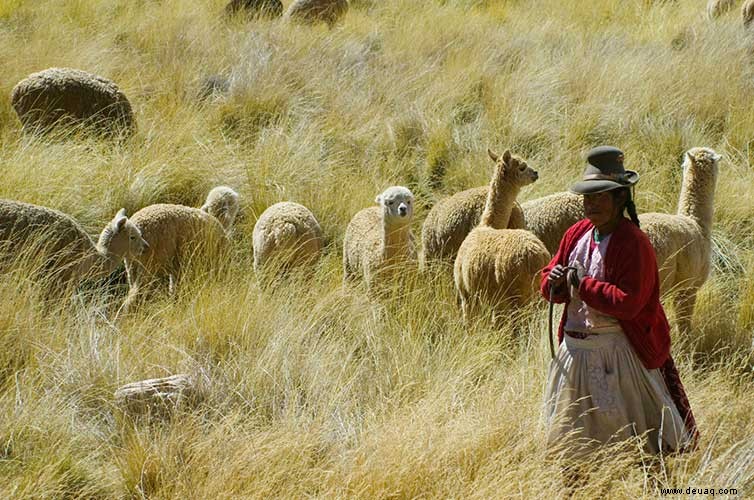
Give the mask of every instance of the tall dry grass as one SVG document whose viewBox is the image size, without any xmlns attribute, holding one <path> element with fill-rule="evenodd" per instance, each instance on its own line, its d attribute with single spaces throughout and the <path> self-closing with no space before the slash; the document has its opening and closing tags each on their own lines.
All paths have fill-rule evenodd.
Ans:
<svg viewBox="0 0 754 500">
<path fill-rule="evenodd" d="M 682 153 L 691 146 L 709 146 L 724 154 L 715 202 L 715 273 L 702 290 L 690 338 L 674 338 L 674 352 L 703 435 L 699 451 L 653 463 L 638 450 L 606 450 L 591 462 L 589 480 L 574 492 L 579 496 L 655 497 L 663 487 L 733 487 L 746 496 L 754 484 L 754 421 L 750 403 L 752 332 L 754 328 L 754 170 L 754 52 L 734 13 L 712 22 L 705 18 L 703 2 L 595 1 L 356 1 L 338 28 L 290 26 L 276 21 L 225 20 L 221 15 L 224 0 L 11 1 L 0 3 L 0 96 L 28 74 L 54 65 L 79 68 L 114 79 L 132 100 L 139 133 L 118 145 L 81 136 L 47 139 L 25 137 L 7 99 L 0 105 L 0 197 L 47 205 L 75 216 L 94 236 L 121 206 L 131 213 L 150 203 L 171 202 L 199 206 L 211 186 L 226 183 L 242 193 L 243 207 L 234 236 L 235 256 L 207 281 L 199 274 L 182 283 L 175 298 L 157 297 L 153 303 L 114 321 L 112 313 L 123 298 L 123 288 L 88 286 L 56 303 L 47 302 L 21 269 L 0 277 L 0 498 L 220 497 L 550 497 L 564 494 L 562 469 L 571 465 L 545 449 L 540 412 L 547 364 L 546 313 L 543 302 L 517 312 L 498 330 L 483 320 L 465 329 L 456 306 L 450 276 L 440 272 L 422 278 L 415 273 L 380 301 L 341 287 L 340 252 L 343 232 L 351 216 L 391 183 L 409 185 L 418 195 L 417 232 L 425 211 L 439 197 L 487 182 L 490 166 L 484 149 L 509 147 L 540 171 L 540 180 L 522 192 L 522 200 L 561 190 L 581 173 L 583 151 L 602 142 L 619 145 L 642 177 L 637 193 L 640 211 L 674 211 L 678 194 Z M 290 199 L 306 205 L 318 216 L 329 243 L 313 277 L 295 276 L 266 287 L 251 272 L 251 232 L 257 216 L 271 203 Z M 163 424 L 132 424 L 115 413 L 111 394 L 119 384 L 179 372 L 202 372 L 212 383 L 206 403 Z M 231 82 L 228 96 L 198 100 L 202 79 L 218 74 Z"/>
</svg>

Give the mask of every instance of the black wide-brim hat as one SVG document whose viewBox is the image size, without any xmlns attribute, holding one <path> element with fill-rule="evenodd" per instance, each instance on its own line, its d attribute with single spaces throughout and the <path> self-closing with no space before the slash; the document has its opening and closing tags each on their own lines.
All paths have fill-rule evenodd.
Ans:
<svg viewBox="0 0 754 500">
<path fill-rule="evenodd" d="M 570 191 L 577 194 L 592 194 L 635 185 L 639 179 L 639 174 L 631 170 L 625 170 L 623 165 L 624 155 L 620 149 L 610 146 L 599 146 L 587 152 L 587 164 L 582 180 L 572 185 Z"/>
</svg>

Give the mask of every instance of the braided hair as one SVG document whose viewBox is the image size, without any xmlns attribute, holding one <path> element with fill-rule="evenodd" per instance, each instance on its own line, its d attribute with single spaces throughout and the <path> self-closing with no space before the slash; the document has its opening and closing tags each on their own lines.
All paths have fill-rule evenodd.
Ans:
<svg viewBox="0 0 754 500">
<path fill-rule="evenodd" d="M 621 192 L 626 192 L 626 201 L 621 212 L 622 216 L 626 210 L 630 219 L 637 227 L 640 227 L 640 223 L 638 217 L 635 204 L 633 200 L 631 188 L 626 186 L 625 188 L 621 188 L 612 190 L 613 198 L 616 199 Z"/>
</svg>

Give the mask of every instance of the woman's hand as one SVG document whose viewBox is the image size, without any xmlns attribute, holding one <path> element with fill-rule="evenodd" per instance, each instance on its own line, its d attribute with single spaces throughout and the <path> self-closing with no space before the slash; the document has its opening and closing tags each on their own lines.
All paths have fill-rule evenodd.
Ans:
<svg viewBox="0 0 754 500">
<path fill-rule="evenodd" d="M 548 275 L 548 283 L 556 288 L 560 287 L 564 283 L 566 279 L 568 268 L 560 264 L 556 264 L 550 271 Z"/>
</svg>

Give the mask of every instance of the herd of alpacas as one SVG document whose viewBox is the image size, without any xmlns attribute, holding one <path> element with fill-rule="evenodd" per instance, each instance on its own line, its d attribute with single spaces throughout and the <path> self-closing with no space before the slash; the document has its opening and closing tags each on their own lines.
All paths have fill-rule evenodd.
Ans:
<svg viewBox="0 0 754 500">
<path fill-rule="evenodd" d="M 581 196 L 565 192 L 553 194 L 520 205 L 516 200 L 521 188 L 535 182 L 539 176 L 524 160 L 506 151 L 501 155 L 487 151 L 494 164 L 489 185 L 460 192 L 434 205 L 424 221 L 422 231 L 422 252 L 418 250 L 411 229 L 415 196 L 404 186 L 390 186 L 376 197 L 375 204 L 356 213 L 348 224 L 343 241 L 343 286 L 361 280 L 369 291 L 397 278 L 396 274 L 418 265 L 423 271 L 434 264 L 452 264 L 455 287 L 465 321 L 472 319 L 484 304 L 495 314 L 508 307 L 524 304 L 536 297 L 539 271 L 548 263 L 566 229 L 584 217 Z M 84 280 L 107 276 L 124 262 L 130 291 L 121 309 L 127 311 L 145 287 L 163 287 L 172 293 L 184 267 L 196 263 L 195 257 L 227 249 L 232 242 L 229 234 L 240 208 L 238 193 L 228 186 L 213 187 L 201 208 L 170 204 L 150 204 L 129 217 L 122 208 L 101 232 L 97 244 L 72 217 L 54 209 L 10 200 L 0 200 L 0 241 L 5 263 L 31 249 L 43 257 L 44 269 L 58 286 L 77 285 Z M 714 195 L 720 156 L 711 149 L 700 147 L 686 151 L 683 164 L 683 180 L 676 214 L 648 213 L 638 216 L 656 251 L 663 293 L 672 291 L 679 329 L 688 331 L 698 290 L 710 272 L 711 233 Z M 281 202 L 268 207 L 257 220 L 252 235 L 254 271 L 261 274 L 269 265 L 278 274 L 315 265 L 323 249 L 323 230 L 310 209 L 293 202 Z"/>
<path fill-rule="evenodd" d="M 584 218 L 581 196 L 564 191 L 520 204 L 516 200 L 521 189 L 538 180 L 538 173 L 523 160 L 506 151 L 501 155 L 487 151 L 494 164 L 489 184 L 459 192 L 434 204 L 423 223 L 419 246 L 412 235 L 415 196 L 404 186 L 390 186 L 376 197 L 375 204 L 356 213 L 345 230 L 342 253 L 344 285 L 363 280 L 368 290 L 393 282 L 414 265 L 423 270 L 452 266 L 454 284 L 464 320 L 473 319 L 484 305 L 496 316 L 505 308 L 530 302 L 536 294 L 539 271 L 549 262 L 567 228 Z M 201 208 L 169 204 L 150 205 L 129 216 L 122 208 L 102 231 L 96 243 L 74 218 L 55 210 L 18 201 L 0 200 L 0 271 L 19 255 L 41 258 L 41 269 L 59 289 L 109 275 L 124 263 L 129 290 L 121 311 L 127 311 L 148 291 L 162 288 L 173 292 L 187 266 L 213 261 L 200 258 L 208 252 L 226 252 L 231 246 L 230 233 L 239 210 L 239 196 L 230 186 L 212 188 Z M 647 233 L 657 253 L 662 293 L 672 292 L 678 328 L 688 331 L 697 293 L 709 274 L 714 193 L 720 156 L 711 149 L 699 147 L 686 152 L 683 163 L 683 182 L 676 214 L 650 213 L 639 215 L 642 229 Z M 57 127 L 82 126 L 106 135 L 131 136 L 138 126 L 129 101 L 113 82 L 97 75 L 70 68 L 50 68 L 22 79 L 11 92 L 11 103 L 27 133 L 45 133 Z M 315 266 L 324 248 L 323 230 L 311 209 L 290 200 L 269 206 L 256 221 L 252 236 L 254 272 L 271 274 Z M 285 19 L 334 25 L 348 10 L 347 0 L 295 0 L 284 14 Z M 230 0 L 225 13 L 272 17 L 284 16 L 281 0 Z M 711 19 L 722 15 L 733 7 L 735 0 L 709 0 L 708 13 Z M 754 0 L 746 0 L 741 10 L 746 24 L 754 17 Z"/>
</svg>

